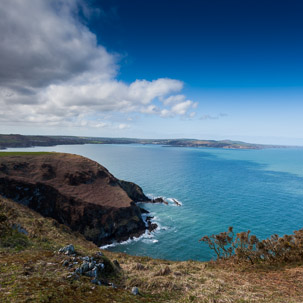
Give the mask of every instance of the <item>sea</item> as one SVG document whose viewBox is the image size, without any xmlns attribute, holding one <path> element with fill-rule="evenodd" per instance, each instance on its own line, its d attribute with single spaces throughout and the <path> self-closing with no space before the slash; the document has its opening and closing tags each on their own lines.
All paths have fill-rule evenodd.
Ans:
<svg viewBox="0 0 303 303">
<path fill-rule="evenodd" d="M 71 153 L 81 155 L 96 161 L 104 166 L 117 178 L 134 182 L 141 186 L 146 194 L 152 197 L 164 197 L 170 204 L 142 204 L 141 206 L 149 211 L 158 227 L 153 233 L 146 232 L 142 237 L 120 243 L 115 243 L 104 248 L 113 251 L 125 252 L 132 255 L 149 256 L 155 258 L 174 260 L 197 260 L 206 261 L 215 258 L 214 254 L 205 243 L 198 241 L 205 235 L 216 234 L 227 230 L 229 226 L 233 226 L 235 232 L 248 231 L 263 240 L 273 234 L 284 235 L 303 228 L 303 149 L 297 148 L 285 148 L 254 150 L 229 150 L 213 148 L 170 147 L 155 145 L 126 144 L 122 145 L 88 145 L 66 145 L 47 147 L 20 148 L 8 149 L 15 151 L 51 151 Z M 178 200 L 182 206 L 177 206 L 173 199 Z"/>
</svg>

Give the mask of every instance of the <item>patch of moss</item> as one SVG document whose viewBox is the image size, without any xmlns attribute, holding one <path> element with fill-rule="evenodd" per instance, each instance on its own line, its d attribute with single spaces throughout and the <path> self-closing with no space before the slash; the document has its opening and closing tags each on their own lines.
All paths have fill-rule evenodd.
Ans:
<svg viewBox="0 0 303 303">
<path fill-rule="evenodd" d="M 30 246 L 30 242 L 27 236 L 11 228 L 1 229 L 0 240 L 0 248 L 9 248 L 18 251 L 22 250 L 29 246 Z"/>
</svg>

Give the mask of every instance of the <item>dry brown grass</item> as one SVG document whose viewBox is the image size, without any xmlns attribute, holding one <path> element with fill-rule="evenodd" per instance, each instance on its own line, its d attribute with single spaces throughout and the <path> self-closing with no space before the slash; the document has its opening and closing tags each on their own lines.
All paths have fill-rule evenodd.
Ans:
<svg viewBox="0 0 303 303">
<path fill-rule="evenodd" d="M 162 260 L 157 260 L 145 257 L 134 257 L 121 253 L 113 253 L 107 252 L 107 255 L 112 258 L 117 258 L 124 272 L 124 282 L 126 287 L 129 288 L 136 286 L 142 290 L 157 293 L 167 292 L 173 295 L 165 302 L 210 302 L 214 303 L 243 302 L 278 302 L 289 303 L 294 302 L 299 303 L 303 303 L 303 266 L 287 267 L 269 269 L 265 269 L 249 266 L 251 265 L 240 266 L 225 261 L 221 263 L 211 262 L 206 263 L 193 261 L 177 262 Z M 169 268 L 169 271 L 164 269 Z"/>
<path fill-rule="evenodd" d="M 69 257 L 57 253 L 58 248 L 70 243 L 74 244 L 77 251 L 83 255 L 93 255 L 98 249 L 94 244 L 85 240 L 83 236 L 71 232 L 69 228 L 59 224 L 52 219 L 44 218 L 25 207 L 8 200 L 0 198 L 0 211 L 6 214 L 11 222 L 18 223 L 29 232 L 30 246 L 21 251 L 0 248 L 0 302 L 10 303 L 21 302 L 121 302 L 174 302 L 187 303 L 191 302 L 212 303 L 239 303 L 250 302 L 303 303 L 303 266 L 299 264 L 270 267 L 258 267 L 247 264 L 236 264 L 231 261 L 213 262 L 198 262 L 194 261 L 178 262 L 131 256 L 123 253 L 103 252 L 111 260 L 117 259 L 120 264 L 122 270 L 111 278 L 118 288 L 92 286 L 88 278 L 83 277 L 78 281 L 72 281 L 66 278 L 71 272 L 68 268 L 62 266 L 62 261 Z M 130 291 L 135 285 L 139 288 L 141 295 L 137 296 L 132 295 Z"/>
</svg>

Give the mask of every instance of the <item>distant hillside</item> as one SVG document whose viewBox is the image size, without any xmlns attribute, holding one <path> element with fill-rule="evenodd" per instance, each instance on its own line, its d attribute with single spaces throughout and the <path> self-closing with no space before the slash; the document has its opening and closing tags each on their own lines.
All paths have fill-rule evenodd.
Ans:
<svg viewBox="0 0 303 303">
<path fill-rule="evenodd" d="M 278 147 L 276 146 L 270 146 L 258 144 L 254 144 L 236 141 L 226 140 L 221 141 L 209 140 L 186 140 L 183 139 L 179 140 L 169 140 L 166 144 L 170 146 L 191 147 L 219 148 L 228 149 L 260 149 L 272 147 Z"/>
<path fill-rule="evenodd" d="M 151 144 L 168 146 L 189 147 L 194 147 L 234 149 L 253 149 L 276 148 L 284 148 L 288 146 L 255 144 L 238 141 L 226 140 L 217 141 L 215 140 L 182 139 L 149 139 L 127 138 L 118 138 L 96 137 L 60 136 L 26 136 L 17 134 L 3 135 L 0 134 L 0 149 L 19 147 L 48 146 L 79 144 Z"/>
<path fill-rule="evenodd" d="M 44 146 L 52 146 L 66 144 L 82 144 L 86 143 L 86 141 L 80 138 L 76 137 L 69 137 L 61 136 L 63 137 L 35 136 L 25 136 L 17 134 L 13 134 L 9 135 L 0 135 L 0 149 L 10 148 L 15 147 L 21 147 Z"/>
</svg>

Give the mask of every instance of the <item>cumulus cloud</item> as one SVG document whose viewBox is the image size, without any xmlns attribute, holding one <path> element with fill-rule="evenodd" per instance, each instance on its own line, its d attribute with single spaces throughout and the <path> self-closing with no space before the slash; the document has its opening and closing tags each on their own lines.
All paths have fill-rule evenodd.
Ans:
<svg viewBox="0 0 303 303">
<path fill-rule="evenodd" d="M 96 37 L 79 19 L 79 10 L 84 9 L 84 13 L 89 17 L 89 11 L 82 0 L 62 0 L 47 1 L 33 0 L 29 1 L 11 0 L 2 2 L 0 9 L 0 33 L 1 37 L 0 52 L 0 103 L 1 109 L 0 122 L 33 123 L 47 125 L 103 127 L 108 127 L 107 123 L 102 122 L 102 117 L 110 112 L 127 113 L 135 112 L 170 117 L 178 115 L 183 116 L 193 116 L 193 110 L 197 104 L 178 93 L 183 89 L 183 82 L 175 79 L 162 78 L 151 81 L 144 80 L 137 80 L 129 84 L 117 80 L 116 76 L 119 68 L 117 56 L 108 52 L 103 46 L 98 44 Z M 128 124 L 120 124 L 116 126 L 121 129 L 127 128 Z"/>
<path fill-rule="evenodd" d="M 197 103 L 187 99 L 186 96 L 182 95 L 172 95 L 164 99 L 162 99 L 163 104 L 166 106 L 170 106 L 170 110 L 164 108 L 161 112 L 161 116 L 167 117 L 168 116 L 172 116 L 179 115 L 183 116 L 186 115 L 191 118 L 195 115 L 195 112 L 188 112 L 192 109 L 196 108 L 198 104 Z"/>
</svg>

